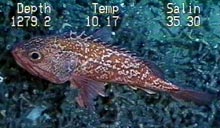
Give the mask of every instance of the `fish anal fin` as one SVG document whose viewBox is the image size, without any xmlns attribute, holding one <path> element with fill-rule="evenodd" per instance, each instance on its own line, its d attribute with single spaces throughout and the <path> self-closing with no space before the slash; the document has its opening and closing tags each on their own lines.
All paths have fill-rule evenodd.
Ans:
<svg viewBox="0 0 220 128">
<path fill-rule="evenodd" d="M 149 89 L 146 89 L 142 87 L 134 86 L 128 86 L 135 90 L 140 89 L 148 93 L 149 94 L 156 94 L 156 92 Z"/>
<path fill-rule="evenodd" d="M 137 90 L 137 87 L 132 86 L 128 86 L 132 89 L 135 90 Z"/>
<path fill-rule="evenodd" d="M 74 75 L 74 76 L 70 82 L 71 82 L 71 86 L 80 90 L 79 95 L 76 99 L 78 104 L 82 107 L 86 107 L 90 109 L 94 109 L 93 99 L 97 97 L 96 96 L 100 95 L 104 97 L 105 95 L 105 91 L 104 93 L 105 87 L 105 83 L 96 81 L 83 76 L 78 75 Z"/>
<path fill-rule="evenodd" d="M 153 91 L 148 89 L 141 89 L 143 90 L 149 94 L 154 95 L 152 94 L 156 94 L 157 93 Z"/>
</svg>

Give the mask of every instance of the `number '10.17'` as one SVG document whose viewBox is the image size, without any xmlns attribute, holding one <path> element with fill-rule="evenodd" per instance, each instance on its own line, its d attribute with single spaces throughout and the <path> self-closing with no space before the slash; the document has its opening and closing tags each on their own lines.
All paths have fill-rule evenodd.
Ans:
<svg viewBox="0 0 220 128">
<path fill-rule="evenodd" d="M 87 25 L 85 26 L 87 26 L 90 27 L 88 26 L 99 27 L 100 25 L 100 18 L 97 16 L 93 16 L 91 17 L 89 16 L 85 19 L 87 19 Z M 119 16 L 107 16 L 106 21 L 107 19 L 107 23 L 106 26 L 112 26 L 110 25 L 117 26 L 117 21 L 118 23 Z"/>
</svg>

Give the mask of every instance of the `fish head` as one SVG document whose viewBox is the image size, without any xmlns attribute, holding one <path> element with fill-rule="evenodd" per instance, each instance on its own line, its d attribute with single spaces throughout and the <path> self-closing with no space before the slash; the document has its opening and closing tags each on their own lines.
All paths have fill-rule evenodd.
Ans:
<svg viewBox="0 0 220 128">
<path fill-rule="evenodd" d="M 53 37 L 39 37 L 33 38 L 25 42 L 19 43 L 13 48 L 12 53 L 13 56 L 18 65 L 19 65 L 33 75 L 47 80 L 54 83 L 63 83 L 69 80 L 71 76 L 71 75 L 77 66 L 78 62 L 74 55 L 70 53 L 62 51 L 62 49 L 58 47 L 58 43 L 55 36 L 51 36 Z"/>
</svg>

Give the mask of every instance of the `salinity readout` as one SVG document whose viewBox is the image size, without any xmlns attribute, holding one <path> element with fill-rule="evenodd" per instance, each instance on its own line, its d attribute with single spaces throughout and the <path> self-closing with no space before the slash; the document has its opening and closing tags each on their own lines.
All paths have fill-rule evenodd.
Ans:
<svg viewBox="0 0 220 128">
<path fill-rule="evenodd" d="M 51 25 L 50 26 L 51 17 L 49 15 L 51 12 L 51 7 L 46 3 L 39 3 L 39 5 L 38 6 L 34 5 L 25 5 L 22 3 L 17 3 L 17 8 L 16 15 L 11 18 L 12 20 L 12 24 L 11 22 L 12 27 L 38 27 L 42 25 L 42 26 L 46 27 L 50 27 Z M 41 14 L 45 14 L 45 16 L 43 18 L 43 22 L 41 22 L 39 21 L 39 17 L 35 16 L 36 13 Z"/>
<path fill-rule="evenodd" d="M 201 22 L 201 20 L 200 16 L 201 10 L 199 6 L 191 4 L 192 3 L 183 3 L 179 4 L 173 3 L 168 3 L 166 7 L 166 11 L 167 15 L 166 18 L 167 22 L 166 25 L 170 27 L 187 26 L 193 27 L 194 26 L 200 26 Z M 182 14 L 184 15 L 181 15 Z M 183 22 L 184 21 L 186 22 Z"/>
</svg>

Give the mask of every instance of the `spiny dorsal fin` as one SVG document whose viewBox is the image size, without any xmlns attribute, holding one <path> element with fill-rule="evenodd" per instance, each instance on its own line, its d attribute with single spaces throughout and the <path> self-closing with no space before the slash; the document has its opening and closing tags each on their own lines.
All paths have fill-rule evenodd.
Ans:
<svg viewBox="0 0 220 128">
<path fill-rule="evenodd" d="M 77 32 L 70 31 L 69 33 L 64 33 L 63 36 L 65 38 L 69 38 L 73 40 L 82 40 L 86 43 L 100 43 L 105 45 L 106 44 L 108 43 L 102 40 L 105 40 L 103 39 L 102 39 L 98 36 L 96 36 L 93 34 L 88 35 L 84 32 L 86 31 L 82 31 L 79 35 Z"/>
<path fill-rule="evenodd" d="M 112 35 L 110 29 L 109 29 L 105 27 L 103 28 L 98 30 L 92 34 L 91 35 L 87 35 L 86 36 L 85 31 L 84 31 L 79 34 L 77 34 L 77 32 L 70 31 L 70 33 L 68 34 L 66 33 L 64 34 L 65 38 L 70 38 L 75 40 L 79 39 L 84 41 L 82 42 L 89 43 L 99 43 L 110 49 L 118 51 L 118 52 L 122 52 L 129 55 L 130 56 L 135 57 L 133 58 L 141 61 L 142 60 L 138 57 L 137 57 L 136 53 L 130 51 L 126 48 L 120 46 L 116 46 L 109 42 L 112 40 L 111 35 Z"/>
<path fill-rule="evenodd" d="M 92 34 L 93 36 L 93 38 L 95 38 L 107 43 L 112 41 L 112 30 L 111 29 L 107 27 L 104 27 L 98 30 Z"/>
</svg>

